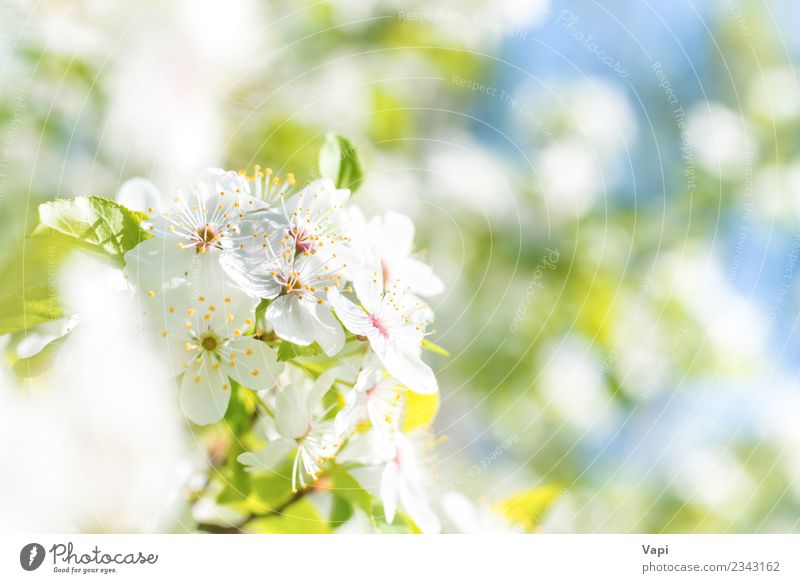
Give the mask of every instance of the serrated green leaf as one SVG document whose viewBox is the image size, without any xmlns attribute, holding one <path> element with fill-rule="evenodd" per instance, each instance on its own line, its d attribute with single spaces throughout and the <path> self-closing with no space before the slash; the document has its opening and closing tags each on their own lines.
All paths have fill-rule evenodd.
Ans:
<svg viewBox="0 0 800 583">
<path fill-rule="evenodd" d="M 299 357 L 307 357 L 314 356 L 322 352 L 321 347 L 315 342 L 307 346 L 302 346 L 285 341 L 282 341 L 278 348 L 277 360 L 283 362 Z"/>
<path fill-rule="evenodd" d="M 60 318 L 63 314 L 55 296 L 49 288 L 27 288 L 23 294 L 17 294 L 0 301 L 0 335 L 29 329 L 37 325 Z"/>
<path fill-rule="evenodd" d="M 110 199 L 98 196 L 83 196 L 72 199 L 60 199 L 39 205 L 39 217 L 40 223 L 36 233 L 51 229 L 68 236 L 82 247 L 101 252 L 121 262 L 124 254 L 151 236 L 141 228 L 141 221 L 146 218 L 144 214 L 132 211 Z"/>
<path fill-rule="evenodd" d="M 541 521 L 546 513 L 563 493 L 563 489 L 560 485 L 550 484 L 537 487 L 513 496 L 497 504 L 497 510 L 511 522 L 520 526 L 529 532 L 533 532 Z"/>
<path fill-rule="evenodd" d="M 440 355 L 449 357 L 450 355 L 449 351 L 438 345 L 426 339 L 422 339 L 422 348 Z"/>
<path fill-rule="evenodd" d="M 332 532 L 328 522 L 321 517 L 310 500 L 304 498 L 290 505 L 279 514 L 255 519 L 248 523 L 247 530 L 250 532 L 270 534 L 327 534 Z"/>
<path fill-rule="evenodd" d="M 364 173 L 363 164 L 358 151 L 348 139 L 334 133 L 328 133 L 319 154 L 319 169 L 322 176 L 332 179 L 338 188 L 347 188 L 354 192 L 358 189 L 363 179 Z"/>
</svg>

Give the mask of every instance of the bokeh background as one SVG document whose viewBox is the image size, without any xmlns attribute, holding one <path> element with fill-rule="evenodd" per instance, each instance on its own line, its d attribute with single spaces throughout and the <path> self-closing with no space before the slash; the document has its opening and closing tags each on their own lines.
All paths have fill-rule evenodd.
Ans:
<svg viewBox="0 0 800 583">
<path fill-rule="evenodd" d="M 368 175 L 355 200 L 370 214 L 395 209 L 414 217 L 420 248 L 447 283 L 447 292 L 433 303 L 437 314 L 435 340 L 452 354 L 432 358 L 443 388 L 435 466 L 442 491 L 460 491 L 487 505 L 531 486 L 554 484 L 564 490 L 538 527 L 543 532 L 795 532 L 800 530 L 800 358 L 798 259 L 800 246 L 800 84 L 794 62 L 800 53 L 798 4 L 788 0 L 571 1 L 535 0 L 408 2 L 385 0 L 193 2 L 25 1 L 6 0 L 0 4 L 0 262 L 2 307 L 30 287 L 52 287 L 65 249 L 30 237 L 39 203 L 57 196 L 112 195 L 128 177 L 145 176 L 167 191 L 209 166 L 245 168 L 257 163 L 310 179 L 324 134 L 330 130 L 349 137 L 364 157 Z M 36 413 L 24 398 L 5 407 L 4 446 L 34 423 L 42 448 L 76 430 L 64 416 L 112 419 L 116 403 L 51 404 L 52 414 Z M 142 494 L 142 476 L 174 467 L 161 442 L 149 435 L 158 457 L 140 459 L 143 446 L 115 452 L 124 476 L 97 476 L 98 490 L 118 487 Z M 15 385 L 13 359 L 36 350 L 36 333 L 2 340 L 6 364 L 0 382 Z M 4 448 L 4 483 L 21 462 Z M 5 483 L 4 501 L 22 494 Z M 138 528 L 134 511 L 122 530 Z M 146 407 L 137 434 L 151 421 Z"/>
</svg>

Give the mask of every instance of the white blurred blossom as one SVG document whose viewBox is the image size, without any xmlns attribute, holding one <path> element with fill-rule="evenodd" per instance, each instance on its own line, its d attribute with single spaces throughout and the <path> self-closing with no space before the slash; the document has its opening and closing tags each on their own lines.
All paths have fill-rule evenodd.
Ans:
<svg viewBox="0 0 800 583">
<path fill-rule="evenodd" d="M 5 467 L 15 478 L 0 482 L 0 500 L 3 530 L 14 532 L 160 532 L 173 526 L 177 520 L 181 490 L 192 468 L 184 441 L 183 422 L 171 383 L 165 382 L 164 364 L 159 354 L 139 335 L 135 302 L 127 293 L 104 284 L 110 269 L 92 260 L 77 256 L 61 269 L 60 284 L 67 310 L 79 317 L 80 323 L 69 335 L 52 370 L 23 389 L 4 382 L 0 390 L 0 436 Z"/>
</svg>

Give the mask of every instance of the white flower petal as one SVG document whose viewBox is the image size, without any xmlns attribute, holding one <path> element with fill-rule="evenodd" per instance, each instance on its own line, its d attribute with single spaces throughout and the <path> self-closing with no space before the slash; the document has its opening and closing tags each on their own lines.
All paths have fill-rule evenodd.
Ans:
<svg viewBox="0 0 800 583">
<path fill-rule="evenodd" d="M 444 284 L 440 278 L 436 275 L 430 266 L 414 258 L 409 258 L 400 265 L 396 277 L 409 286 L 412 291 L 424 296 L 431 296 L 441 294 L 444 290 Z"/>
<path fill-rule="evenodd" d="M 381 381 L 386 378 L 385 372 L 377 355 L 372 351 L 368 351 L 354 385 L 354 390 L 361 392 L 365 392 Z"/>
<path fill-rule="evenodd" d="M 397 450 L 393 442 L 387 439 L 378 431 L 374 429 L 370 429 L 365 432 L 354 435 L 348 441 L 345 449 L 340 452 L 337 456 L 337 460 L 343 463 L 348 462 L 352 462 L 364 465 L 370 465 L 385 464 L 394 458 Z"/>
<path fill-rule="evenodd" d="M 337 189 L 330 178 L 321 178 L 310 183 L 285 202 L 285 207 L 286 213 L 290 215 L 296 211 L 302 206 L 305 211 L 309 208 L 319 209 L 317 212 L 323 213 L 332 208 L 342 207 L 347 201 L 350 195 L 350 189 Z"/>
<path fill-rule="evenodd" d="M 398 489 L 398 496 L 400 503 L 404 510 L 421 531 L 426 534 L 435 534 L 441 532 L 441 523 L 437 515 L 433 512 L 427 499 L 424 495 L 410 484 L 402 483 Z"/>
<path fill-rule="evenodd" d="M 397 464 L 393 461 L 387 463 L 383 471 L 381 480 L 380 493 L 381 499 L 383 504 L 386 521 L 390 524 L 393 522 L 397 509 L 398 483 L 400 479 L 398 472 Z"/>
<path fill-rule="evenodd" d="M 333 288 L 328 295 L 328 300 L 339 318 L 348 330 L 354 334 L 361 335 L 366 335 L 372 332 L 374 328 L 370 322 L 368 315 L 362 308 L 357 306 L 347 299 L 342 296 L 338 289 Z"/>
<path fill-rule="evenodd" d="M 372 239 L 377 242 L 381 258 L 393 263 L 398 260 L 403 260 L 411 254 L 415 229 L 412 220 L 407 216 L 390 210 L 382 218 L 376 217 L 371 220 L 370 225 Z"/>
<path fill-rule="evenodd" d="M 279 466 L 281 462 L 285 461 L 289 455 L 296 447 L 296 443 L 292 440 L 281 438 L 272 441 L 262 450 L 255 452 L 246 452 L 239 455 L 237 459 L 241 464 L 245 465 L 247 471 L 272 470 Z"/>
<path fill-rule="evenodd" d="M 307 403 L 307 396 L 299 385 L 288 385 L 276 396 L 276 413 L 275 418 L 276 428 L 282 436 L 291 439 L 296 439 L 304 435 L 308 431 L 310 419 Z"/>
<path fill-rule="evenodd" d="M 192 251 L 180 248 L 176 239 L 164 237 L 154 237 L 141 243 L 126 253 L 124 258 L 126 265 L 124 272 L 129 281 L 143 293 L 158 292 L 164 288 L 174 286 L 178 279 L 183 280 L 190 269 L 192 261 Z"/>
<path fill-rule="evenodd" d="M 431 394 L 438 391 L 438 384 L 432 369 L 422 361 L 421 357 L 395 344 L 389 344 L 380 356 L 383 363 L 389 373 L 402 383 L 410 390 L 420 394 Z"/>
<path fill-rule="evenodd" d="M 223 354 L 225 358 L 223 367 L 227 374 L 243 386 L 255 390 L 263 390 L 271 388 L 275 383 L 282 368 L 281 364 L 277 362 L 276 352 L 263 342 L 249 337 L 239 337 L 232 340 Z M 234 354 L 234 358 L 230 359 L 230 353 Z"/>
<path fill-rule="evenodd" d="M 266 310 L 265 317 L 272 325 L 277 335 L 284 339 L 296 344 L 306 346 L 314 342 L 314 327 L 312 319 L 307 309 L 298 298 L 292 295 L 284 295 L 274 300 Z"/>
<path fill-rule="evenodd" d="M 333 356 L 340 352 L 344 345 L 345 339 L 345 335 L 341 325 L 333 315 L 329 305 L 317 304 L 312 315 L 313 319 L 314 337 L 327 356 Z"/>
<path fill-rule="evenodd" d="M 162 204 L 161 196 L 156 186 L 149 181 L 143 178 L 135 177 L 124 182 L 120 187 L 116 197 L 117 202 L 129 209 L 151 215 L 155 212 L 160 211 Z"/>
<path fill-rule="evenodd" d="M 240 289 L 252 297 L 270 299 L 277 297 L 280 293 L 282 287 L 271 274 L 273 267 L 268 258 L 255 259 L 238 257 L 235 253 L 225 254 L 219 261 L 228 276 Z"/>
<path fill-rule="evenodd" d="M 166 360 L 168 367 L 170 378 L 174 378 L 187 370 L 187 368 L 199 355 L 199 351 L 191 349 L 187 350 L 187 344 L 191 339 L 188 335 L 175 333 L 165 329 L 160 334 L 164 342 L 166 353 Z"/>
<path fill-rule="evenodd" d="M 231 393 L 229 379 L 222 372 L 220 367 L 214 368 L 215 360 L 211 357 L 203 357 L 200 364 L 194 362 L 184 375 L 180 389 L 180 400 L 184 413 L 194 422 L 201 425 L 213 423 L 221 419 L 226 412 Z"/>
<path fill-rule="evenodd" d="M 309 410 L 313 410 L 316 405 L 320 402 L 325 394 L 329 391 L 337 377 L 337 369 L 329 369 L 322 373 L 314 382 L 308 396 L 307 401 Z"/>
<path fill-rule="evenodd" d="M 374 313 L 379 311 L 381 305 L 383 294 L 383 278 L 382 271 L 378 268 L 374 267 L 370 270 L 369 266 L 367 266 L 362 276 L 353 280 L 353 286 L 358 299 L 366 310 L 370 313 Z"/>
</svg>

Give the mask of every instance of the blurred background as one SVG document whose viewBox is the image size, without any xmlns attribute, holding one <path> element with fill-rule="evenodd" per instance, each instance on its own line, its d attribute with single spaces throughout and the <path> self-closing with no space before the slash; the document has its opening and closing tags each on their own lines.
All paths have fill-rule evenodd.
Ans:
<svg viewBox="0 0 800 583">
<path fill-rule="evenodd" d="M 78 283 L 55 280 L 65 249 L 27 236 L 35 225 L 37 204 L 56 196 L 113 195 L 125 179 L 145 175 L 167 192 L 209 165 L 243 169 L 257 163 L 311 179 L 325 131 L 347 135 L 364 157 L 368 177 L 355 199 L 369 214 L 395 209 L 415 219 L 419 246 L 448 286 L 433 303 L 437 314 L 435 342 L 449 349 L 451 357 L 432 356 L 442 390 L 436 470 L 442 491 L 459 491 L 487 505 L 531 486 L 553 484 L 564 490 L 538 528 L 545 532 L 797 532 L 800 528 L 800 352 L 798 265 L 800 246 L 800 85 L 794 61 L 800 54 L 798 3 L 787 0 L 631 1 L 481 0 L 429 2 L 385 0 L 193 2 L 8 1 L 0 6 L 0 308 L 8 308 L 25 289 L 66 287 L 79 303 L 88 299 Z M 4 444 L 30 430 L 26 414 L 61 441 L 64 406 L 51 402 L 48 413 L 31 413 L 25 397 L 6 395 L 4 409 Z M 158 459 L 126 464 L 125 491 L 162 500 L 164 492 L 143 493 L 132 473 L 175 469 L 168 451 L 151 436 Z M 8 362 L 37 350 L 37 334 L 3 340 Z M 87 399 L 75 411 L 113 419 L 114 404 Z M 110 456 L 99 429 L 95 440 L 76 439 L 76 447 L 96 446 Z M 7 366 L 0 381 L 11 386 L 15 372 Z M 139 431 L 154 422 L 143 409 Z M 118 528 L 139 529 L 136 516 Z M 89 373 L 74 382 L 92 383 Z"/>
</svg>

